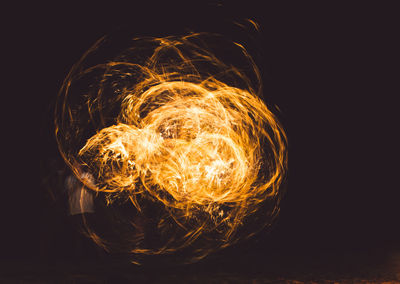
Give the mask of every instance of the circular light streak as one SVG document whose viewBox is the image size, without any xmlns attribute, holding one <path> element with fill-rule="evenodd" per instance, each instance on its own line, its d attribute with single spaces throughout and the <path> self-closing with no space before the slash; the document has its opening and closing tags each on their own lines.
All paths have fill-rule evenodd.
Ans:
<svg viewBox="0 0 400 284">
<path fill-rule="evenodd" d="M 96 225 L 86 222 L 88 235 L 107 250 L 130 253 L 134 262 L 140 262 L 143 257 L 181 252 L 187 262 L 202 258 L 213 251 L 230 245 L 271 225 L 278 213 L 282 191 L 280 187 L 285 176 L 287 161 L 286 136 L 277 119 L 261 98 L 261 83 L 258 69 L 243 46 L 218 35 L 206 34 L 191 34 L 183 37 L 137 38 L 117 43 L 103 37 L 75 64 L 65 80 L 59 94 L 56 110 L 56 136 L 60 152 L 77 176 L 84 170 L 94 178 L 81 181 L 96 194 L 99 207 Z M 102 52 L 115 53 L 110 57 L 102 57 Z"/>
</svg>

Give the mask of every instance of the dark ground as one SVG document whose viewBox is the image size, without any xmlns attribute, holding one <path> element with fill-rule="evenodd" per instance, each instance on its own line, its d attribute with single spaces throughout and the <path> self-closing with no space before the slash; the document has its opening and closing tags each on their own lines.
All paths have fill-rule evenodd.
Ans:
<svg viewBox="0 0 400 284">
<path fill-rule="evenodd" d="M 273 260 L 268 255 L 262 256 L 262 261 L 255 263 L 253 262 L 254 254 L 244 255 L 237 259 L 230 260 L 214 258 L 205 263 L 173 268 L 156 267 L 142 267 L 122 265 L 117 265 L 116 261 L 109 263 L 89 263 L 73 264 L 63 261 L 47 264 L 28 261 L 9 262 L 1 264 L 4 270 L 0 278 L 1 283 L 385 283 L 395 283 L 400 282 L 399 268 L 400 269 L 399 253 L 388 256 L 383 252 L 355 253 L 320 252 L 320 255 L 304 256 L 304 252 L 286 255 L 274 255 Z M 247 263 L 253 263 L 251 267 Z"/>
<path fill-rule="evenodd" d="M 397 180 L 397 145 L 394 137 L 398 130 L 398 104 L 392 100 L 398 96 L 398 66 L 394 62 L 398 29 L 396 10 L 388 4 L 310 3 L 254 4 L 250 1 L 236 5 L 219 0 L 208 4 L 196 5 L 187 3 L 180 6 L 154 3 L 126 6 L 109 3 L 105 5 L 96 4 L 74 5 L 69 2 L 59 2 L 51 4 L 19 3 L 3 8 L 2 27 L 2 97 L 3 183 L 1 195 L 1 222 L 0 283 L 282 283 L 323 282 L 359 283 L 400 281 L 399 187 Z M 42 182 L 48 175 L 50 159 L 58 156 L 52 125 L 54 101 L 63 79 L 74 62 L 101 36 L 125 25 L 131 26 L 141 34 L 170 33 L 192 24 L 207 30 L 219 30 L 212 18 L 252 18 L 261 25 L 259 66 L 263 75 L 265 94 L 270 105 L 278 105 L 281 111 L 279 116 L 289 136 L 289 168 L 288 191 L 282 203 L 281 214 L 275 229 L 269 234 L 216 254 L 197 264 L 176 267 L 128 266 L 114 256 L 99 256 L 93 249 L 87 253 L 87 259 L 79 263 L 69 252 L 71 231 L 58 206 L 51 202 Z"/>
</svg>

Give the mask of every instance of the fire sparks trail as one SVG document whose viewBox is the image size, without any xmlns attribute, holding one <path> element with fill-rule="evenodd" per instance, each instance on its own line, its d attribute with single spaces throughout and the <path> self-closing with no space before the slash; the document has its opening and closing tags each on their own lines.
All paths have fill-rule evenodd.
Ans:
<svg viewBox="0 0 400 284">
<path fill-rule="evenodd" d="M 104 211 L 117 210 L 118 206 L 129 207 L 119 218 L 124 218 L 124 231 L 117 242 L 106 233 L 88 224 L 88 232 L 94 241 L 108 250 L 118 249 L 132 254 L 134 261 L 139 261 L 134 256 L 168 254 L 178 250 L 185 251 L 191 260 L 198 259 L 219 248 L 225 247 L 270 225 L 278 213 L 281 194 L 280 187 L 286 172 L 286 136 L 277 119 L 261 100 L 261 86 L 258 70 L 242 45 L 229 42 L 218 35 L 192 34 L 184 37 L 150 38 L 129 40 L 129 46 L 114 57 L 94 64 L 99 49 L 107 43 L 104 38 L 93 46 L 72 69 L 61 89 L 56 110 L 56 136 L 61 154 L 74 171 L 79 171 L 72 166 L 77 160 L 94 178 L 92 182 L 82 181 L 90 189 L 97 192 Z M 234 61 L 241 61 L 241 69 L 218 58 L 209 43 L 222 40 Z M 148 241 L 152 235 L 156 235 L 156 241 Z"/>
</svg>

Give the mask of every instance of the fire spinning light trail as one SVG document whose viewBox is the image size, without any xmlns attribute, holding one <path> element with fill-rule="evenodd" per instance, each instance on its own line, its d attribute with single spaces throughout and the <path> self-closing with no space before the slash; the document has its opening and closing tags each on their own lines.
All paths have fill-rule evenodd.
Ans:
<svg viewBox="0 0 400 284">
<path fill-rule="evenodd" d="M 99 40 L 72 69 L 61 88 L 56 109 L 56 136 L 61 154 L 77 175 L 83 170 L 72 166 L 77 162 L 84 166 L 84 170 L 93 176 L 93 180 L 81 180 L 86 186 L 97 193 L 98 210 L 97 225 L 86 223 L 89 236 L 106 250 L 131 253 L 133 262 L 140 262 L 142 256 L 170 254 L 179 251 L 189 261 L 200 259 L 214 250 L 228 246 L 271 225 L 277 215 L 282 192 L 280 186 L 285 176 L 286 166 L 286 136 L 278 121 L 261 99 L 261 84 L 258 69 L 242 45 L 228 41 L 221 36 L 208 34 L 192 34 L 183 37 L 143 38 L 124 41 L 125 48 L 106 38 Z M 101 48 L 117 54 L 108 58 L 101 58 Z"/>
</svg>

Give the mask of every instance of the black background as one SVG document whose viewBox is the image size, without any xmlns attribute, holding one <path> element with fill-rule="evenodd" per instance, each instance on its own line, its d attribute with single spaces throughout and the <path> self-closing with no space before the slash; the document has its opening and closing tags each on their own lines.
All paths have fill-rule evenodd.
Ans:
<svg viewBox="0 0 400 284">
<path fill-rule="evenodd" d="M 2 42 L 3 55 L 2 80 L 2 106 L 3 174 L 4 184 L 1 195 L 3 248 L 0 255 L 3 260 L 26 261 L 35 259 L 39 256 L 40 229 L 43 214 L 51 214 L 40 186 L 43 175 L 39 167 L 45 159 L 58 154 L 52 131 L 53 110 L 56 94 L 73 63 L 101 36 L 123 26 L 129 26 L 138 33 L 164 35 L 191 26 L 214 30 L 212 19 L 220 17 L 228 19 L 251 18 L 261 25 L 260 46 L 262 53 L 259 65 L 263 75 L 266 101 L 280 108 L 279 118 L 287 131 L 289 142 L 289 168 L 288 191 L 283 201 L 279 220 L 271 234 L 262 236 L 228 252 L 219 254 L 221 267 L 245 249 L 255 263 L 280 253 L 290 259 L 294 255 L 329 255 L 333 252 L 346 255 L 364 253 L 372 256 L 377 251 L 383 252 L 377 264 L 400 247 L 398 183 L 394 183 L 398 167 L 394 162 L 396 144 L 392 138 L 398 129 L 398 120 L 393 98 L 398 95 L 395 88 L 396 69 L 393 61 L 396 23 L 392 7 L 382 5 L 354 4 L 333 4 L 303 3 L 274 5 L 244 1 L 240 4 L 215 1 L 207 4 L 154 3 L 125 5 L 96 3 L 74 5 L 68 2 L 46 4 L 32 4 L 18 3 L 4 10 Z"/>
</svg>

